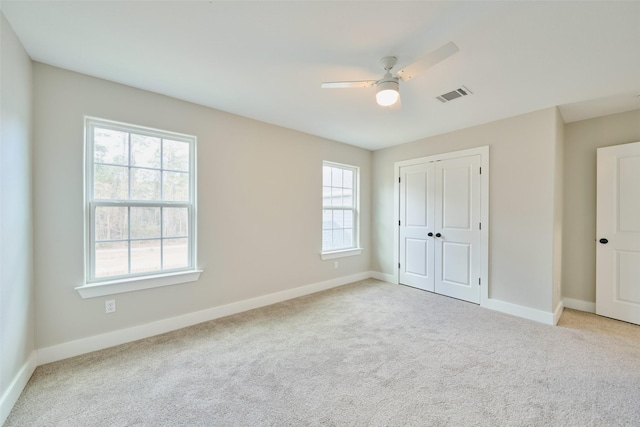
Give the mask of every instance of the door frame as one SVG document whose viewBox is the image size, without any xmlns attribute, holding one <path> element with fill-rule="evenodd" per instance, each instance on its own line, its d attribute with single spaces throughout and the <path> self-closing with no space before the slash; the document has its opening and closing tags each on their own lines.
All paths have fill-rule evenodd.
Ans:
<svg viewBox="0 0 640 427">
<path fill-rule="evenodd" d="M 398 223 L 400 219 L 400 169 L 403 167 L 423 163 L 469 156 L 476 155 L 480 155 L 482 172 L 480 176 L 481 197 L 480 208 L 481 221 L 482 227 L 480 231 L 480 278 L 481 282 L 480 291 L 480 306 L 486 306 L 489 299 L 489 230 L 490 226 L 489 215 L 489 145 L 480 147 L 468 149 L 394 162 L 394 240 L 394 264 L 393 283 L 399 284 L 399 271 L 398 267 L 400 255 L 400 236 Z"/>
</svg>

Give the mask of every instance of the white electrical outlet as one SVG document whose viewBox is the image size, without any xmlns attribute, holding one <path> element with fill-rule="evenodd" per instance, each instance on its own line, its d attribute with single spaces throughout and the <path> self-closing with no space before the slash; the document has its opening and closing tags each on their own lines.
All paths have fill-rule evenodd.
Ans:
<svg viewBox="0 0 640 427">
<path fill-rule="evenodd" d="M 105 302 L 105 313 L 111 313 L 116 312 L 116 301 L 114 300 L 108 300 L 106 301 Z"/>
<path fill-rule="evenodd" d="M 338 261 L 334 261 L 334 269 L 338 269 L 339 265 L 339 262 Z"/>
</svg>

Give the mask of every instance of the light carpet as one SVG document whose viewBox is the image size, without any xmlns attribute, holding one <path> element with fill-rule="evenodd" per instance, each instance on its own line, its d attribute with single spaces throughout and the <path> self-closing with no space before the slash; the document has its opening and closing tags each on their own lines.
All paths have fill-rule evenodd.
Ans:
<svg viewBox="0 0 640 427">
<path fill-rule="evenodd" d="M 640 327 L 566 309 L 559 327 L 548 326 L 415 289 L 372 279 L 93 353 L 38 367 L 6 422 L 6 426 L 446 426 L 640 426 Z"/>
</svg>

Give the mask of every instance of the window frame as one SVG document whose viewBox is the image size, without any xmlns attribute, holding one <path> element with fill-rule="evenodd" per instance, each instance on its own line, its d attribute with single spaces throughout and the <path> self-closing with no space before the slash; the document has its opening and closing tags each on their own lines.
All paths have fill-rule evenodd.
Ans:
<svg viewBox="0 0 640 427">
<path fill-rule="evenodd" d="M 84 217 L 84 284 L 76 288 L 83 298 L 87 298 L 137 290 L 190 282 L 198 280 L 201 270 L 197 270 L 197 183 L 196 158 L 197 136 L 189 135 L 92 117 L 84 116 L 84 197 L 83 204 L 85 212 Z M 94 199 L 95 170 L 94 153 L 94 128 L 109 129 L 128 133 L 129 163 L 131 158 L 131 134 L 141 135 L 189 143 L 189 188 L 188 201 L 138 200 L 116 200 Z M 95 256 L 96 234 L 95 226 L 96 209 L 100 207 L 157 207 L 161 209 L 165 207 L 187 208 L 188 216 L 187 237 L 188 265 L 184 267 L 101 277 L 95 277 L 96 260 Z M 161 264 L 164 239 L 161 220 L 160 229 Z M 129 196 L 131 191 L 131 167 L 137 167 L 128 163 Z M 137 240 L 131 238 L 129 221 L 127 238 L 123 240 L 129 244 Z M 131 251 L 128 250 L 128 267 L 131 262 Z M 151 168 L 146 169 L 164 171 L 162 163 L 159 169 Z"/>
<path fill-rule="evenodd" d="M 336 168 L 344 170 L 350 170 L 353 174 L 352 193 L 353 203 L 352 207 L 343 207 L 325 206 L 323 196 L 322 210 L 336 210 L 351 211 L 353 215 L 353 246 L 338 249 L 324 250 L 322 235 L 324 231 L 323 219 L 321 227 L 321 259 L 325 260 L 353 256 L 361 254 L 362 250 L 360 246 L 360 217 L 359 213 L 360 203 L 360 169 L 358 166 L 328 161 L 323 161 L 322 166 L 322 187 L 324 187 L 324 167 Z"/>
</svg>

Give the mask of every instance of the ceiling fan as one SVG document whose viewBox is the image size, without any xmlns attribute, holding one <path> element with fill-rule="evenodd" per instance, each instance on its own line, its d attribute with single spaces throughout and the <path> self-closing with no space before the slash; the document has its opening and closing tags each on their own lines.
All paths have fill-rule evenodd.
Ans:
<svg viewBox="0 0 640 427">
<path fill-rule="evenodd" d="M 459 50 L 455 43 L 449 42 L 419 59 L 413 63 L 393 74 L 392 71 L 397 62 L 396 56 L 388 56 L 381 59 L 380 62 L 385 71 L 384 76 L 378 80 L 327 82 L 321 84 L 321 88 L 364 88 L 376 86 L 377 88 L 376 99 L 378 104 L 382 106 L 390 106 L 396 103 L 399 98 L 399 81 L 405 82 L 454 54 Z"/>
</svg>

